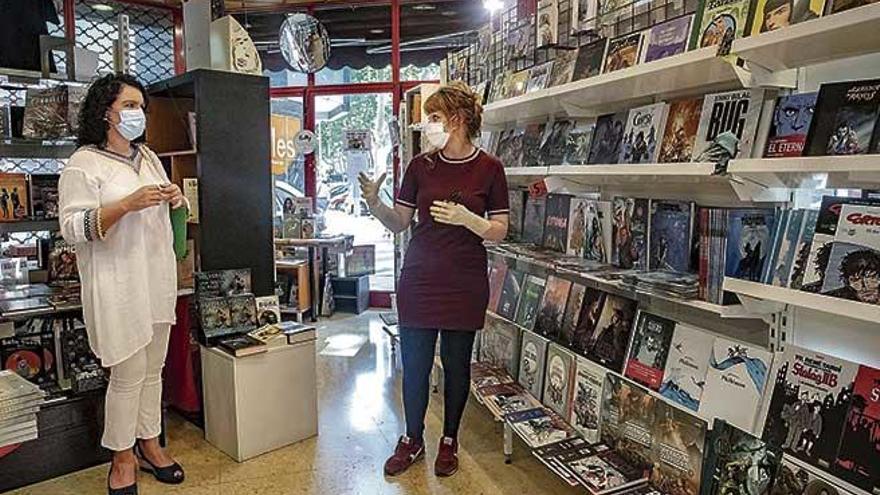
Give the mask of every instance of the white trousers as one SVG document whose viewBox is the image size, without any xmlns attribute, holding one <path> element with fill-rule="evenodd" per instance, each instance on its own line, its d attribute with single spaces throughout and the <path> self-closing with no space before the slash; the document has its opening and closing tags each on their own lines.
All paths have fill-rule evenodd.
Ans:
<svg viewBox="0 0 880 495">
<path fill-rule="evenodd" d="M 162 371 L 164 366 L 170 332 L 170 324 L 158 324 L 153 326 L 153 338 L 149 344 L 124 361 L 110 368 L 110 382 L 106 393 L 104 431 L 102 442 L 104 447 L 114 451 L 120 451 L 132 448 L 137 439 L 151 439 L 160 435 L 161 429 Z"/>
</svg>

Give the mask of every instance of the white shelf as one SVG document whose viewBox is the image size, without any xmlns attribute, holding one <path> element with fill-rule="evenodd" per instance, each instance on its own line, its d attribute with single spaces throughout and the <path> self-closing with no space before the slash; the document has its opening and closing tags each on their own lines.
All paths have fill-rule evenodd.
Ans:
<svg viewBox="0 0 880 495">
<path fill-rule="evenodd" d="M 825 188 L 864 187 L 866 183 L 880 183 L 880 155 L 853 155 L 849 156 L 833 156 L 732 160 L 727 170 L 730 174 L 769 188 Z"/>
<path fill-rule="evenodd" d="M 715 165 L 711 163 L 664 163 L 662 164 L 635 164 L 601 165 L 553 166 L 548 167 L 547 175 L 553 177 L 571 178 L 580 182 L 592 184 L 623 184 L 652 182 L 680 183 L 727 182 L 726 177 L 714 175 Z"/>
<path fill-rule="evenodd" d="M 682 54 L 581 80 L 488 104 L 485 109 L 484 120 L 488 125 L 494 125 L 562 113 L 574 116 L 591 116 L 623 108 L 628 108 L 653 101 L 654 97 L 686 93 L 699 88 L 710 88 L 714 86 L 739 84 L 734 67 L 722 58 L 716 56 L 717 47 L 709 47 L 687 52 Z"/>
<path fill-rule="evenodd" d="M 505 175 L 508 177 L 543 177 L 547 175 L 547 167 L 514 167 L 512 168 L 505 168 Z"/>
<path fill-rule="evenodd" d="M 743 59 L 772 71 L 777 71 L 805 66 L 880 51 L 880 3 L 875 3 L 817 19 L 807 21 L 775 31 L 736 40 L 733 45 L 731 52 Z"/>
<path fill-rule="evenodd" d="M 880 305 L 874 305 L 781 287 L 725 277 L 724 282 L 724 289 L 745 297 L 744 306 L 750 306 L 749 297 L 773 305 L 790 305 L 838 316 L 875 323 L 880 322 Z"/>
</svg>

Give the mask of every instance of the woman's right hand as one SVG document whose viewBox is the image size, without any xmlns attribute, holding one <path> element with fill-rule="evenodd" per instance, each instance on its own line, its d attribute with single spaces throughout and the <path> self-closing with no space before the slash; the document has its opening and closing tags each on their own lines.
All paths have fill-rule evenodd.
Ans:
<svg viewBox="0 0 880 495">
<path fill-rule="evenodd" d="M 361 172 L 358 177 L 361 189 L 361 193 L 368 206 L 372 209 L 379 203 L 379 191 L 386 178 L 387 173 L 384 173 L 375 181 L 370 180 L 365 174 Z"/>
<path fill-rule="evenodd" d="M 163 193 L 158 185 L 148 185 L 140 188 L 122 200 L 122 204 L 125 211 L 130 212 L 139 211 L 154 206 L 158 205 L 164 201 Z"/>
</svg>

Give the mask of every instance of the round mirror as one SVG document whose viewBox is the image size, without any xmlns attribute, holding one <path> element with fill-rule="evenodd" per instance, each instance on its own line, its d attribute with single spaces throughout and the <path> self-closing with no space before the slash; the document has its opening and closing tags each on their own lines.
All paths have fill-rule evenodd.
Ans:
<svg viewBox="0 0 880 495">
<path fill-rule="evenodd" d="M 325 67 L 330 55 L 330 42 L 326 29 L 315 17 L 306 14 L 299 13 L 289 15 L 282 24 L 279 35 L 279 42 L 282 55 L 293 70 L 306 73 L 314 73 Z"/>
</svg>

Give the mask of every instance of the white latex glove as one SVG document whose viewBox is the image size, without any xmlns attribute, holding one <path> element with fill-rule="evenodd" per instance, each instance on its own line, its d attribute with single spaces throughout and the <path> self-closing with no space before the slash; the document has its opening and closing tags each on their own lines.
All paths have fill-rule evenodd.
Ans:
<svg viewBox="0 0 880 495">
<path fill-rule="evenodd" d="M 387 173 L 384 173 L 375 181 L 370 180 L 362 171 L 358 176 L 358 180 L 360 184 L 361 192 L 362 196 L 370 208 L 374 208 L 380 202 L 379 197 L 379 192 L 386 178 Z"/>
<path fill-rule="evenodd" d="M 463 205 L 458 203 L 443 201 L 435 201 L 431 207 L 430 212 L 434 220 L 440 223 L 465 227 L 481 236 L 491 225 L 488 220 L 477 215 L 470 211 Z"/>
</svg>

